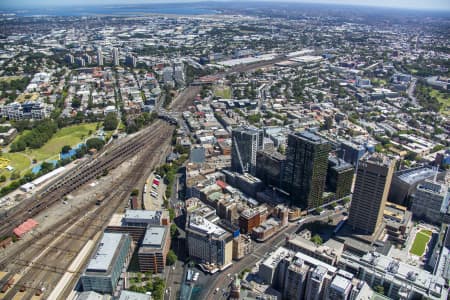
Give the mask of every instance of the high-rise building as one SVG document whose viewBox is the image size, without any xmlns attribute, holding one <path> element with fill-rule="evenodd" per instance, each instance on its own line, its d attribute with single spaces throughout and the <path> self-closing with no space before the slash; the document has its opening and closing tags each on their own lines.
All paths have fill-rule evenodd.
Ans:
<svg viewBox="0 0 450 300">
<path fill-rule="evenodd" d="M 169 85 L 174 85 L 174 81 L 173 74 L 174 74 L 173 67 L 169 66 L 168 66 L 163 69 L 163 78 L 164 84 Z"/>
<path fill-rule="evenodd" d="M 287 299 L 298 300 L 304 299 L 303 297 L 306 287 L 307 280 L 307 276 L 309 271 L 309 266 L 305 264 L 303 260 L 299 259 L 292 262 L 288 268 L 285 277 L 285 282 L 283 292 L 283 299 Z"/>
<path fill-rule="evenodd" d="M 183 85 L 185 84 L 185 80 L 184 67 L 182 63 L 174 66 L 174 71 L 173 75 L 175 82 L 179 85 Z"/>
<path fill-rule="evenodd" d="M 280 153 L 275 151 L 258 151 L 257 154 L 256 176 L 260 179 L 267 185 L 271 185 L 277 187 L 281 187 L 281 183 L 283 171 L 284 166 L 286 157 Z"/>
<path fill-rule="evenodd" d="M 96 291 L 96 292 L 112 294 L 117 290 L 117 286 L 123 269 L 127 267 L 132 255 L 132 240 L 128 234 L 114 233 L 104 233 L 104 234 L 100 242 L 90 260 L 84 272 L 81 277 L 81 281 L 84 291 Z"/>
<path fill-rule="evenodd" d="M 350 194 L 353 181 L 354 171 L 354 167 L 350 164 L 341 159 L 333 157 L 328 158 L 328 167 L 326 183 L 327 190 L 335 193 L 335 198 L 340 199 Z"/>
<path fill-rule="evenodd" d="M 283 189 L 289 192 L 291 196 L 291 203 L 296 206 L 304 208 L 313 208 L 324 204 L 322 199 L 326 180 L 328 161 L 328 155 L 331 149 L 331 145 L 327 141 L 313 133 L 306 131 L 288 135 L 288 144 L 285 167 L 284 171 L 282 184 Z"/>
<path fill-rule="evenodd" d="M 344 277 L 345 276 L 336 275 L 333 279 L 328 289 L 327 290 L 326 300 L 347 300 L 349 296 L 352 289 L 352 283 L 349 279 Z"/>
<path fill-rule="evenodd" d="M 119 49 L 115 47 L 114 46 L 112 53 L 113 65 L 115 66 L 119 66 Z"/>
<path fill-rule="evenodd" d="M 82 57 L 78 57 L 76 60 L 77 64 L 81 67 L 85 67 L 85 65 L 86 63 L 84 58 Z"/>
<path fill-rule="evenodd" d="M 220 266 L 224 266 L 230 264 L 232 259 L 233 243 L 233 235 L 224 229 L 203 217 L 196 215 L 192 215 L 187 218 L 186 231 L 189 256 L 194 258 L 204 263 L 212 263 Z"/>
<path fill-rule="evenodd" d="M 137 61 L 136 57 L 134 55 L 130 54 L 126 56 L 126 61 L 125 61 L 127 66 L 134 68 L 136 67 Z"/>
<path fill-rule="evenodd" d="M 427 180 L 417 186 L 417 190 L 412 196 L 412 201 L 411 210 L 415 218 L 421 219 L 427 222 L 438 224 L 442 222 L 442 216 L 447 213 L 450 199 L 450 194 L 448 185 L 442 182 L 438 182 L 433 180 Z"/>
<path fill-rule="evenodd" d="M 104 62 L 103 53 L 102 54 L 102 49 L 99 47 L 97 50 L 97 62 L 98 66 L 103 66 Z"/>
<path fill-rule="evenodd" d="M 342 158 L 347 162 L 356 165 L 359 160 L 367 151 L 367 149 L 365 145 L 358 143 L 357 143 L 350 141 L 342 141 L 338 150 L 337 151 L 338 157 Z"/>
<path fill-rule="evenodd" d="M 262 150 L 263 148 L 263 130 L 259 129 L 255 127 L 246 126 L 244 127 L 239 127 L 232 130 L 232 144 L 231 167 L 233 171 L 241 173 L 249 173 L 256 176 L 257 151 Z"/>
<path fill-rule="evenodd" d="M 306 286 L 305 299 L 316 300 L 323 299 L 324 293 L 325 292 L 330 279 L 327 273 L 328 271 L 324 266 L 318 266 L 310 272 Z"/>
<path fill-rule="evenodd" d="M 365 156 L 359 161 L 358 166 L 353 196 L 349 214 L 349 218 L 347 222 L 353 230 L 358 230 L 365 234 L 373 234 L 379 227 L 382 221 L 384 211 L 395 165 L 395 161 L 380 153 L 373 153 Z"/>
<path fill-rule="evenodd" d="M 65 61 L 70 64 L 74 64 L 74 57 L 73 55 L 69 53 L 69 55 L 68 53 L 65 57 Z"/>
<path fill-rule="evenodd" d="M 83 58 L 87 64 L 91 64 L 92 62 L 92 57 L 86 53 L 87 54 L 83 55 Z"/>
</svg>

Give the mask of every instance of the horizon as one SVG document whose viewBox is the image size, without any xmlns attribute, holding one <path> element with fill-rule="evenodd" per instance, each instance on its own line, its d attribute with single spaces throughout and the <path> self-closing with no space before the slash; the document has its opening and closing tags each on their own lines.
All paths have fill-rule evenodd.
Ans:
<svg viewBox="0 0 450 300">
<path fill-rule="evenodd" d="M 450 4 L 445 0 L 432 0 L 428 1 L 425 7 L 424 2 L 419 0 L 398 0 L 393 2 L 388 0 L 364 0 L 360 1 L 350 0 L 321 0 L 317 1 L 307 0 L 285 0 L 278 2 L 271 0 L 246 0 L 237 2 L 233 0 L 217 0 L 213 1 L 195 0 L 170 0 L 166 1 L 162 0 L 151 1 L 147 0 L 134 0 L 130 1 L 116 0 L 111 1 L 105 0 L 72 0 L 62 3 L 56 0 L 47 0 L 37 3 L 32 0 L 17 0 L 12 3 L 0 3 L 0 9 L 3 10 L 44 9 L 51 9 L 73 7 L 81 8 L 84 7 L 94 7 L 118 5 L 128 6 L 135 5 L 155 5 L 188 4 L 192 3 L 205 4 L 216 4 L 233 2 L 237 4 L 268 3 L 274 4 L 279 3 L 285 3 L 312 5 L 318 5 L 320 6 L 327 5 L 347 7 L 362 7 L 386 9 L 400 9 L 405 10 L 450 12 Z"/>
</svg>

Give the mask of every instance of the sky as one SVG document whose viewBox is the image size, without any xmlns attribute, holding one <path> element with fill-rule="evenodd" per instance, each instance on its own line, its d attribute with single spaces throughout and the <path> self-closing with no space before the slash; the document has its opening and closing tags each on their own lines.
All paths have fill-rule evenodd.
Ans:
<svg viewBox="0 0 450 300">
<path fill-rule="evenodd" d="M 62 0 L 16 0 L 10 1 L 0 0 L 0 8 L 21 8 L 44 7 L 48 8 L 58 6 L 63 6 L 73 5 L 77 6 L 94 5 L 127 4 L 142 4 L 159 3 L 192 2 L 198 2 L 195 0 Z M 321 3 L 326 3 L 352 5 L 362 5 L 386 7 L 393 7 L 415 9 L 443 10 L 450 11 L 450 0 L 367 0 L 281 0 L 284 2 L 298 2 Z M 242 0 L 228 0 L 231 1 L 237 1 L 242 2 Z M 256 0 L 243 0 L 246 1 L 258 1 Z M 262 0 L 266 2 L 270 0 Z M 222 2 L 225 0 L 218 0 Z"/>
</svg>

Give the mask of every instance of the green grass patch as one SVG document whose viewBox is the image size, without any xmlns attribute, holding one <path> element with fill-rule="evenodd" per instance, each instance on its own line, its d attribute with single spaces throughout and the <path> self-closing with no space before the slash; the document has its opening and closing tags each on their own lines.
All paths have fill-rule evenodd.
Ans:
<svg viewBox="0 0 450 300">
<path fill-rule="evenodd" d="M 442 113 L 448 115 L 450 115 L 450 94 L 434 89 L 433 88 L 430 92 L 430 95 L 438 100 L 438 102 L 442 103 L 442 107 L 440 111 Z"/>
<path fill-rule="evenodd" d="M 19 80 L 23 78 L 23 76 L 2 76 L 4 77 L 0 77 L 0 82 L 7 82 L 9 83 L 14 80 Z"/>
<path fill-rule="evenodd" d="M 412 246 L 409 252 L 420 257 L 424 254 L 427 245 L 431 238 L 431 236 L 432 232 L 428 230 L 422 230 L 417 233 Z"/>
<path fill-rule="evenodd" d="M 372 78 L 371 81 L 372 84 L 378 86 L 383 86 L 387 85 L 387 81 L 385 79 L 379 78 Z"/>
<path fill-rule="evenodd" d="M 26 170 L 31 166 L 31 162 L 30 158 L 25 155 L 21 153 L 4 153 L 3 152 L 2 157 L 7 159 L 11 161 L 10 162 L 9 165 L 13 167 L 15 170 L 13 170 L 19 172 L 23 175 L 25 170 Z M 4 168 L 0 170 L 0 175 L 4 175 L 8 180 L 12 173 L 13 172 L 8 171 L 8 170 Z M 0 184 L 2 186 L 6 184 L 7 184 L 7 180 L 6 182 Z"/>
<path fill-rule="evenodd" d="M 75 125 L 63 128 L 54 134 L 51 139 L 40 148 L 38 149 L 28 149 L 23 152 L 28 156 L 39 161 L 50 159 L 58 159 L 58 156 L 63 146 L 68 145 L 72 147 L 83 141 L 88 138 L 90 132 L 95 133 L 96 129 L 97 123 L 82 123 L 84 124 Z M 22 134 L 26 134 L 25 130 Z M 20 137 L 18 136 L 15 140 L 16 140 Z"/>
<path fill-rule="evenodd" d="M 214 93 L 217 97 L 225 99 L 231 99 L 231 88 L 227 86 L 216 87 L 214 90 Z"/>
</svg>

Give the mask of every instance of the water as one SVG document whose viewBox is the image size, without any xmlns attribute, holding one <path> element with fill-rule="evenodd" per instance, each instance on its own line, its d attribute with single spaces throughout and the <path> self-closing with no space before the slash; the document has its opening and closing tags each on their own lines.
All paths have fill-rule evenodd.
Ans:
<svg viewBox="0 0 450 300">
<path fill-rule="evenodd" d="M 169 4 L 154 4 L 152 5 L 134 5 L 98 6 L 70 7 L 72 6 L 49 8 L 25 9 L 8 9 L 0 10 L 0 13 L 13 13 L 19 16 L 27 17 L 36 16 L 84 16 L 107 15 L 118 15 L 122 16 L 150 14 L 163 14 L 186 15 L 199 15 L 216 14 L 220 12 L 192 4 L 189 6 L 181 4 L 177 5 Z"/>
</svg>

